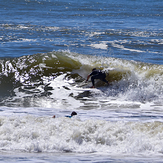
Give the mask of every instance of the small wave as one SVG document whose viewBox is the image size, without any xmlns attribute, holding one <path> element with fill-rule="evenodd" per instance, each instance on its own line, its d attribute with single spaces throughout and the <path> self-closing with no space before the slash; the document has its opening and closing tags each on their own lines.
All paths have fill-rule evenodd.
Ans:
<svg viewBox="0 0 163 163">
<path fill-rule="evenodd" d="M 61 28 L 53 26 L 37 26 L 37 29 L 35 25 L 27 25 L 23 24 L 25 25 L 21 24 L 1 24 L 0 27 L 1 29 L 1 27 L 4 28 L 12 29 L 17 30 L 32 30 L 39 31 L 39 30 L 43 31 L 47 30 L 48 31 L 55 31 Z"/>
</svg>

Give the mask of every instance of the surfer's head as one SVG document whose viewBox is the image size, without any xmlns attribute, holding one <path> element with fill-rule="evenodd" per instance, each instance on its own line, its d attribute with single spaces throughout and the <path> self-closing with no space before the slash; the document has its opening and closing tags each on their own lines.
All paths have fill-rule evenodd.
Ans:
<svg viewBox="0 0 163 163">
<path fill-rule="evenodd" d="M 77 114 L 74 110 L 71 114 L 71 116 L 77 115 Z"/>
<path fill-rule="evenodd" d="M 96 69 L 97 68 L 93 68 L 92 71 L 95 71 Z"/>
</svg>

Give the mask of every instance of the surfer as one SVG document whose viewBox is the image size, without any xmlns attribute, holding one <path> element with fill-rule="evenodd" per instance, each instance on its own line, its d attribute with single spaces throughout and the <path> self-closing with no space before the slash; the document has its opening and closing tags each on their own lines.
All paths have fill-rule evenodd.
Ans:
<svg viewBox="0 0 163 163">
<path fill-rule="evenodd" d="M 74 110 L 71 114 L 71 116 L 64 116 L 70 118 L 71 118 L 75 115 L 77 115 L 77 114 Z"/>
<path fill-rule="evenodd" d="M 87 78 L 86 83 L 88 81 L 91 76 L 92 86 L 91 88 L 95 88 L 95 84 L 94 80 L 97 79 L 99 79 L 104 82 L 108 84 L 109 86 L 109 82 L 106 80 L 106 76 L 105 72 L 100 71 L 102 70 L 98 70 L 95 68 L 93 68 L 91 73 L 87 76 Z"/>
<path fill-rule="evenodd" d="M 64 116 L 70 118 L 71 118 L 75 115 L 77 115 L 77 114 L 74 110 L 71 114 L 71 116 Z M 55 116 L 54 114 L 52 118 L 55 118 Z"/>
</svg>

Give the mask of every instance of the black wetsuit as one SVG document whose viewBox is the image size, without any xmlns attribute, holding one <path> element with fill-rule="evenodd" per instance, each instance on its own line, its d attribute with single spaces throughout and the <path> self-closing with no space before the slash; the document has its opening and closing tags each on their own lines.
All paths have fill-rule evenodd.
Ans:
<svg viewBox="0 0 163 163">
<path fill-rule="evenodd" d="M 93 86 L 95 85 L 94 81 L 95 79 L 99 79 L 108 84 L 108 81 L 104 78 L 106 78 L 106 74 L 100 70 L 96 70 L 92 71 L 91 75 L 90 73 L 91 79 Z"/>
</svg>

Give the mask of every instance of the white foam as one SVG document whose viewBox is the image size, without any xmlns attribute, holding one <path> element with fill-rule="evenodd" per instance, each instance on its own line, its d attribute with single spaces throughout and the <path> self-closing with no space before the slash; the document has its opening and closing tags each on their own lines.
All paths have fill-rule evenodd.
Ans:
<svg viewBox="0 0 163 163">
<path fill-rule="evenodd" d="M 90 34 L 89 32 L 89 37 L 93 37 L 97 35 L 101 35 L 106 33 L 104 32 L 91 32 Z"/>
<path fill-rule="evenodd" d="M 94 44 L 88 45 L 97 49 L 105 49 L 105 51 L 108 47 L 108 45 L 107 45 L 103 42 L 98 44 Z"/>
<path fill-rule="evenodd" d="M 102 120 L 90 119 L 83 121 L 78 120 L 80 119 L 72 118 L 72 119 L 64 117 L 56 118 L 54 119 L 50 117 L 21 116 L 8 116 L 4 117 L 0 116 L 0 150 L 10 151 L 29 152 L 59 152 L 64 151 L 68 152 L 87 153 L 91 152 L 116 155 L 123 154 L 132 155 L 143 154 L 148 156 L 152 154 L 158 154 L 163 152 L 162 146 L 163 142 L 162 122 L 155 121 L 146 123 L 138 122 L 124 122 L 126 121 L 111 122 Z"/>
<path fill-rule="evenodd" d="M 19 42 L 17 43 L 22 42 L 36 42 L 38 40 L 36 39 L 29 39 L 19 38 L 18 40 L 10 41 L 13 42 Z"/>
<path fill-rule="evenodd" d="M 86 88 L 86 89 L 71 85 L 73 82 L 72 80 L 68 80 L 64 79 L 66 75 L 67 74 L 64 74 L 59 76 L 52 81 L 51 81 L 49 86 L 51 86 L 53 88 L 51 97 L 55 100 L 55 108 L 70 109 L 70 111 L 73 107 L 73 109 L 78 108 L 84 105 L 81 101 L 74 98 L 74 97 L 87 90 L 94 92 L 99 91 L 96 89 L 92 89 Z"/>
<path fill-rule="evenodd" d="M 144 51 L 136 49 L 126 48 L 122 45 L 120 45 L 117 43 L 114 42 L 113 41 L 112 46 L 120 49 L 134 52 L 138 52 L 140 53 L 143 52 L 147 52 L 145 51 Z"/>
</svg>

